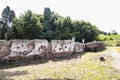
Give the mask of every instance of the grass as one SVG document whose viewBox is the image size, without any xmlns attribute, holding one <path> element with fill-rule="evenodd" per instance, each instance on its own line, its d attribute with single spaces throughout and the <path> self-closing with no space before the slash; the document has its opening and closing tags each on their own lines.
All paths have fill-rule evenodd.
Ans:
<svg viewBox="0 0 120 80">
<path fill-rule="evenodd" d="M 120 48 L 120 35 L 118 34 L 114 35 L 114 34 L 109 35 L 99 34 L 98 39 L 102 41 L 104 41 L 107 46 L 119 46 Z"/>
<path fill-rule="evenodd" d="M 120 47 L 109 47 L 115 50 L 119 53 L 120 53 Z"/>
<path fill-rule="evenodd" d="M 0 80 L 12 79 L 13 80 L 31 80 L 48 79 L 53 79 L 58 80 L 63 79 L 67 80 L 71 79 L 86 80 L 119 80 L 120 78 L 120 72 L 118 70 L 114 69 L 111 63 L 111 58 L 109 57 L 107 57 L 105 61 L 101 61 L 100 62 L 99 57 L 104 55 L 106 53 L 110 51 L 108 50 L 104 50 L 106 51 L 98 52 L 88 52 L 82 53 L 82 55 L 81 57 L 81 53 L 76 53 L 74 57 L 70 56 L 72 58 L 66 58 L 68 59 L 61 57 L 63 58 L 56 59 L 52 59 L 47 61 L 43 63 L 34 64 L 21 66 L 14 67 L 10 67 L 8 64 L 9 68 L 6 68 L 0 69 Z M 114 48 L 117 50 L 119 50 L 119 48 Z"/>
</svg>

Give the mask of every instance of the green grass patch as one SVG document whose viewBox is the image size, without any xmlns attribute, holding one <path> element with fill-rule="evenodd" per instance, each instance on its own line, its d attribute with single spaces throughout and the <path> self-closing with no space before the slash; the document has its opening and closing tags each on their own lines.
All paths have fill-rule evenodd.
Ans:
<svg viewBox="0 0 120 80">
<path fill-rule="evenodd" d="M 107 46 L 120 46 L 120 35 L 119 34 L 113 35 L 115 34 L 107 35 L 101 34 L 98 36 L 98 40 L 103 41 L 104 41 Z"/>
</svg>

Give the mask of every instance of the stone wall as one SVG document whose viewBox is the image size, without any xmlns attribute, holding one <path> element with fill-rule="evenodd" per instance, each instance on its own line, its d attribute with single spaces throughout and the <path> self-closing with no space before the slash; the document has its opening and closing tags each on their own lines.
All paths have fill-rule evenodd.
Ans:
<svg viewBox="0 0 120 80">
<path fill-rule="evenodd" d="M 83 52 L 85 47 L 83 46 L 85 45 L 79 42 L 75 42 L 75 52 Z"/>
<path fill-rule="evenodd" d="M 6 41 L 2 40 L 4 41 L 0 41 L 0 58 L 2 58 L 8 55 L 9 55 L 10 51 L 10 49 L 12 42 L 10 41 Z"/>
<path fill-rule="evenodd" d="M 52 49 L 51 47 L 51 53 L 55 56 L 61 56 L 68 55 L 72 53 L 74 53 L 74 49 L 75 41 L 73 40 L 53 40 L 51 41 L 51 45 Z"/>
<path fill-rule="evenodd" d="M 20 58 L 21 56 L 21 58 L 25 57 L 26 59 L 26 57 L 35 56 L 36 55 L 37 56 L 41 56 L 42 57 L 46 55 L 48 51 L 47 52 L 48 45 L 49 45 L 47 40 L 13 40 L 9 41 L 0 41 L 0 59 L 4 59 L 15 58 Z"/>
<path fill-rule="evenodd" d="M 19 56 L 25 56 L 29 54 L 33 53 L 34 49 L 35 49 L 35 45 L 34 41 L 26 40 L 16 40 L 12 41 L 12 44 L 10 48 L 11 52 L 9 55 L 10 57 Z"/>
<path fill-rule="evenodd" d="M 3 41 L 5 40 L 0 41 L 0 59 L 6 59 L 21 58 L 34 58 L 35 56 L 40 57 L 56 57 L 63 56 L 78 52 L 83 52 L 84 50 L 87 51 L 100 51 L 105 49 L 104 43 L 102 42 L 93 42 L 84 44 L 77 42 L 76 43 L 74 39 L 70 40 L 53 40 L 50 42 L 49 42 L 46 40 L 41 40 L 37 39 L 35 40 L 17 40 Z"/>
<path fill-rule="evenodd" d="M 56 53 L 65 52 L 73 52 L 74 50 L 74 44 L 75 46 L 74 41 L 70 40 L 52 40 L 51 43 L 52 49 L 52 53 Z"/>
<path fill-rule="evenodd" d="M 94 52 L 101 51 L 105 49 L 106 49 L 106 48 L 103 42 L 102 41 L 98 41 L 96 42 L 95 40 L 94 42 L 90 42 L 85 44 L 84 46 L 85 46 L 84 50 L 86 51 L 90 51 Z"/>
<path fill-rule="evenodd" d="M 41 55 L 45 54 L 46 50 L 48 46 L 48 41 L 46 40 L 14 40 L 13 39 L 12 44 L 10 48 L 11 52 L 9 56 L 11 57 L 18 56 L 26 56 L 37 55 Z"/>
</svg>

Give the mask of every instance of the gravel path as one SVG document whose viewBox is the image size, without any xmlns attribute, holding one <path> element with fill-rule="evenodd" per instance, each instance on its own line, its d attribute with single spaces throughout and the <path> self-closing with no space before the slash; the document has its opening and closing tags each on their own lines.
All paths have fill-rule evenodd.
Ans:
<svg viewBox="0 0 120 80">
<path fill-rule="evenodd" d="M 114 67 L 120 71 L 120 55 L 116 50 L 112 49 L 109 48 L 110 52 L 108 53 L 107 54 L 113 58 L 112 62 L 113 66 Z"/>
</svg>

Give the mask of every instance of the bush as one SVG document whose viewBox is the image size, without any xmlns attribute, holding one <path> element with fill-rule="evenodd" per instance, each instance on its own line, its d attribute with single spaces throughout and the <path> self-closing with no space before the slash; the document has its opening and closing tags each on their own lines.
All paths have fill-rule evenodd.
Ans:
<svg viewBox="0 0 120 80">
<path fill-rule="evenodd" d="M 107 46 L 120 46 L 120 35 L 119 34 L 113 35 L 114 34 L 109 35 L 99 34 L 98 39 L 98 40 L 103 41 L 104 41 Z"/>
</svg>

